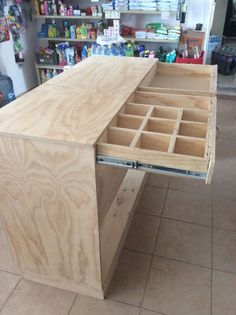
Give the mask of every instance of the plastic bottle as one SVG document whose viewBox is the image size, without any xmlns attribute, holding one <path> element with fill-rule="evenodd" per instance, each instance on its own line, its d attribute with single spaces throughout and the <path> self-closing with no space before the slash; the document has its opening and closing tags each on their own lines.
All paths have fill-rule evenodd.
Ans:
<svg viewBox="0 0 236 315">
<path fill-rule="evenodd" d="M 52 20 L 52 27 L 53 37 L 57 37 L 57 28 L 56 21 L 54 20 Z"/>
<path fill-rule="evenodd" d="M 45 15 L 46 15 L 50 14 L 48 12 L 48 2 L 46 1 L 44 1 L 44 9 Z"/>
<path fill-rule="evenodd" d="M 55 2 L 55 0 L 52 0 L 52 15 L 56 16 L 57 14 L 57 6 Z"/>
<path fill-rule="evenodd" d="M 132 44 L 128 43 L 130 44 L 127 44 L 126 51 L 126 56 L 133 57 L 134 56 L 134 52 L 133 49 Z"/>
<path fill-rule="evenodd" d="M 51 70 L 47 69 L 46 74 L 46 81 L 52 78 L 51 77 L 50 71 Z"/>
<path fill-rule="evenodd" d="M 53 78 L 57 76 L 57 70 L 55 68 L 52 73 L 52 76 Z"/>
<path fill-rule="evenodd" d="M 45 15 L 45 9 L 43 0 L 40 0 L 40 15 Z"/>
<path fill-rule="evenodd" d="M 43 68 L 40 73 L 40 77 L 43 84 L 46 80 L 45 70 Z"/>
<path fill-rule="evenodd" d="M 105 45 L 103 46 L 103 50 L 102 54 L 105 55 L 110 55 L 110 50 L 108 46 L 109 45 Z"/>
<path fill-rule="evenodd" d="M 84 22 L 80 28 L 81 38 L 82 39 L 87 39 L 87 28 L 84 24 Z"/>
<path fill-rule="evenodd" d="M 96 55 L 102 55 L 103 50 L 102 46 L 98 45 L 96 51 Z"/>
<path fill-rule="evenodd" d="M 85 44 L 82 49 L 81 56 L 82 60 L 85 60 L 83 59 L 87 58 L 88 54 L 87 47 Z"/>
</svg>

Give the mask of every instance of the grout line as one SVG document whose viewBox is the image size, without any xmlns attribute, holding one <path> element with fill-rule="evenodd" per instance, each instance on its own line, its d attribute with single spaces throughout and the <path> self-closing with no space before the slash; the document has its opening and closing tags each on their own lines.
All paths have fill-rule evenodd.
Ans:
<svg viewBox="0 0 236 315">
<path fill-rule="evenodd" d="M 152 256 L 149 269 L 147 276 L 147 278 L 145 284 L 143 295 L 141 302 L 141 306 L 143 306 L 143 304 L 147 288 L 148 283 L 150 278 L 151 271 L 153 263 L 153 261 L 155 257 L 154 253 L 156 249 L 159 235 L 160 231 L 161 222 L 161 218 L 160 221 L 158 228 L 157 234 L 155 239 L 154 248 L 152 255 Z M 165 197 L 162 208 L 162 212 L 161 215 L 163 213 L 167 197 L 168 188 L 166 191 Z"/>
<path fill-rule="evenodd" d="M 211 267 L 210 267 L 203 265 L 198 264 L 185 261 L 177 259 L 164 256 L 160 255 L 155 255 L 155 257 L 161 258 L 177 262 L 186 264 L 199 267 L 207 269 L 211 269 Z"/>
<path fill-rule="evenodd" d="M 235 275 L 236 277 L 236 272 L 228 271 L 216 268 L 213 268 L 213 271 L 223 272 L 228 274 Z"/>
<path fill-rule="evenodd" d="M 208 196 L 212 194 L 211 193 L 207 194 L 206 192 L 206 194 L 200 193 L 189 191 L 178 189 L 171 187 L 169 187 L 169 190 L 176 191 L 180 192 L 187 193 L 195 195 L 199 195 L 201 196 L 208 197 L 209 199 L 212 197 Z M 185 179 L 182 177 L 176 177 L 174 178 L 181 179 Z M 194 179 L 197 180 L 199 181 L 200 184 L 201 180 L 199 179 Z M 208 185 L 203 182 L 201 183 L 205 185 Z"/>
<path fill-rule="evenodd" d="M 109 296 L 105 299 L 108 300 L 112 301 L 129 306 L 136 307 L 134 308 L 139 308 L 140 310 L 141 306 L 142 305 L 133 304 L 119 300 L 115 298 L 109 297 Z"/>
<path fill-rule="evenodd" d="M 70 315 L 72 309 L 78 296 L 80 295 L 76 294 L 71 306 L 68 312 L 68 315 Z"/>
<path fill-rule="evenodd" d="M 158 215 L 154 215 L 154 214 L 147 213 L 141 210 L 140 210 L 135 213 L 145 215 L 157 218 L 163 218 L 163 219 L 175 221 L 183 223 L 188 223 L 190 224 L 199 226 L 204 227 L 209 227 L 207 228 L 211 227 L 211 225 L 207 225 L 199 223 L 192 222 L 184 220 L 173 218 L 171 218 L 164 216 L 164 212 L 162 216 Z M 230 230 L 225 230 L 228 231 Z"/>
<path fill-rule="evenodd" d="M 11 272 L 6 270 L 0 269 L 0 272 L 4 272 L 9 274 L 22 277 L 22 274 L 21 273 L 17 273 Z"/>
<path fill-rule="evenodd" d="M 23 278 L 20 278 L 13 289 L 12 290 L 9 295 L 0 308 L 0 313 L 1 313 L 3 309 L 12 296 L 13 293 Z"/>
</svg>

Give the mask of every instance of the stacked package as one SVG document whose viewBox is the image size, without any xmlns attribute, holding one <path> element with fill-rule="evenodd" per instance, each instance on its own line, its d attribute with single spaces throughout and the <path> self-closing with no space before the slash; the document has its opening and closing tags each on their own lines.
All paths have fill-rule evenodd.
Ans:
<svg viewBox="0 0 236 315">
<path fill-rule="evenodd" d="M 146 29 L 148 30 L 147 37 L 148 38 L 165 39 L 167 39 L 168 30 L 166 26 L 167 25 L 165 25 L 161 23 L 150 23 L 146 25 Z"/>
<path fill-rule="evenodd" d="M 170 26 L 172 27 L 168 28 L 168 32 L 167 39 L 171 40 L 175 40 L 178 41 L 180 37 L 181 33 L 181 28 L 178 24 L 177 26 Z"/>
<path fill-rule="evenodd" d="M 139 10 L 152 11 L 156 11 L 157 9 L 157 1 L 155 0 L 129 0 L 129 10 Z"/>
<path fill-rule="evenodd" d="M 113 8 L 115 10 L 128 10 L 128 8 L 129 0 L 112 0 Z"/>
<path fill-rule="evenodd" d="M 178 6 L 178 0 L 157 0 L 157 7 L 159 11 L 176 11 Z"/>
<path fill-rule="evenodd" d="M 107 3 L 105 3 L 101 4 L 103 11 L 106 11 L 113 10 L 113 3 L 111 2 Z"/>
</svg>

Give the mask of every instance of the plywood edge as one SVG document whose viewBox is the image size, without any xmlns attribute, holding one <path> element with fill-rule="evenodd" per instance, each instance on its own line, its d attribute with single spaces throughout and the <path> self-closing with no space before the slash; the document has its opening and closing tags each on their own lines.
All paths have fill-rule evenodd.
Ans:
<svg viewBox="0 0 236 315">
<path fill-rule="evenodd" d="M 213 92 L 206 92 L 199 90 L 191 90 L 193 91 L 181 89 L 167 88 L 160 88 L 144 86 L 140 85 L 138 91 L 149 92 L 161 93 L 165 93 L 179 95 L 184 96 L 182 95 L 191 96 L 213 96 Z"/>
<path fill-rule="evenodd" d="M 216 137 L 216 122 L 217 104 L 217 97 L 213 98 L 212 111 L 212 117 L 211 132 L 211 136 L 209 140 L 209 150 L 210 154 L 209 158 L 208 175 L 206 179 L 206 183 L 208 184 L 211 183 L 213 175 L 215 163 L 215 155 Z"/>
<path fill-rule="evenodd" d="M 213 68 L 211 78 L 211 83 L 210 90 L 213 95 L 216 95 L 217 93 L 217 81 L 218 71 L 218 67 L 219 66 L 215 65 L 211 67 Z"/>
<path fill-rule="evenodd" d="M 160 166 L 164 167 L 175 168 L 189 171 L 207 173 L 207 162 L 204 158 L 189 156 L 182 154 L 172 154 L 165 152 L 155 151 L 144 149 L 127 147 L 116 145 L 100 143 L 97 146 L 97 154 L 100 155 L 112 157 L 122 158 Z"/>
<path fill-rule="evenodd" d="M 144 184 L 145 176 L 145 172 L 138 172 L 134 170 L 129 170 L 126 175 L 119 189 L 107 214 L 103 220 L 100 229 L 100 242 L 101 254 L 102 270 L 103 288 L 105 292 L 107 288 L 112 274 L 115 267 L 115 261 L 116 261 L 123 243 L 125 237 L 124 235 L 128 228 L 128 225 L 133 215 L 136 204 L 142 190 Z"/>
</svg>

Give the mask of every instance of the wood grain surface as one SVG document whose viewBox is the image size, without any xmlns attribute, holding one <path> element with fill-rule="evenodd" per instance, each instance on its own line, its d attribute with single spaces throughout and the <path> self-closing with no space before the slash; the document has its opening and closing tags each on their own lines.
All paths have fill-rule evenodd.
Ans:
<svg viewBox="0 0 236 315">
<path fill-rule="evenodd" d="M 93 145 L 118 111 L 135 89 L 154 64 L 156 63 L 156 59 L 137 58 L 125 57 L 121 58 L 113 57 L 104 57 L 97 56 L 88 58 L 71 69 L 45 83 L 24 95 L 7 106 L 0 110 L 0 133 L 12 134 L 29 138 L 34 137 L 49 140 Z"/>
<path fill-rule="evenodd" d="M 59 144 L 45 143 L 10 137 L 1 136 L 0 147 L 0 211 L 15 260 L 26 277 L 37 275 L 55 282 L 56 287 L 59 280 L 70 283 L 72 291 L 76 285 L 83 287 L 83 292 L 90 288 L 101 290 L 101 274 L 99 248 L 99 236 L 96 191 L 95 168 L 94 151 L 92 147 L 72 147 Z"/>
</svg>

